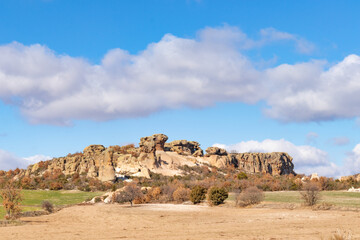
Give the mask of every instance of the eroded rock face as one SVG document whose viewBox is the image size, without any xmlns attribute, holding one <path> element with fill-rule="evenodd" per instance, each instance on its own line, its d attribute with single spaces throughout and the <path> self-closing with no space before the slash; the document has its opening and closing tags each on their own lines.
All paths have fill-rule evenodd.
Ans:
<svg viewBox="0 0 360 240">
<path fill-rule="evenodd" d="M 200 145 L 199 143 L 195 141 L 180 140 L 176 140 L 165 144 L 165 150 L 175 152 L 181 155 L 189 156 L 191 155 L 195 157 L 199 157 L 203 156 L 203 151 L 200 147 Z"/>
<path fill-rule="evenodd" d="M 49 163 L 44 169 L 38 164 L 30 165 L 24 174 L 28 176 L 32 174 L 42 174 L 46 171 L 53 171 L 58 168 L 66 175 L 71 175 L 75 173 L 85 174 L 89 177 L 94 177 L 104 181 L 114 181 L 116 177 L 127 176 L 134 176 L 150 178 L 150 172 L 158 173 L 170 176 L 177 174 L 181 174 L 179 167 L 184 165 L 193 166 L 200 166 L 205 163 L 221 168 L 232 166 L 248 173 L 269 173 L 273 175 L 294 174 L 292 159 L 287 153 L 250 153 L 228 154 L 225 149 L 214 147 L 210 147 L 206 149 L 205 157 L 199 143 L 194 141 L 178 140 L 166 144 L 168 137 L 163 134 L 155 134 L 151 136 L 141 138 L 138 149 L 132 144 L 124 146 L 111 146 L 107 148 L 101 145 L 91 145 L 85 148 L 83 153 L 70 154 L 66 157 L 54 158 Z"/>
<path fill-rule="evenodd" d="M 275 152 L 271 153 L 245 153 L 231 154 L 232 162 L 238 168 L 246 172 L 251 173 L 268 173 L 274 175 L 295 174 L 294 170 L 294 166 L 292 162 L 292 158 L 287 153 L 279 152 Z"/>
</svg>

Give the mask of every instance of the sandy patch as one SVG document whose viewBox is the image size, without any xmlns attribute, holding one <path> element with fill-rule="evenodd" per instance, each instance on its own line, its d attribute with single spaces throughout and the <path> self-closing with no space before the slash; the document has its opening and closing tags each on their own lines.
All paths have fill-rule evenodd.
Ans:
<svg viewBox="0 0 360 240">
<path fill-rule="evenodd" d="M 138 205 L 134 207 L 113 204 L 96 204 L 98 205 L 76 206 L 66 208 L 54 214 L 30 218 L 22 218 L 27 224 L 20 226 L 4 227 L 0 228 L 0 239 L 49 239 L 53 240 L 64 239 L 143 239 L 167 240 L 172 239 L 277 239 L 316 239 L 327 238 L 338 229 L 351 231 L 354 239 L 360 239 L 360 212 L 342 211 L 313 211 L 309 209 L 277 209 L 249 208 L 245 209 L 228 207 L 214 207 L 166 204 Z"/>
</svg>

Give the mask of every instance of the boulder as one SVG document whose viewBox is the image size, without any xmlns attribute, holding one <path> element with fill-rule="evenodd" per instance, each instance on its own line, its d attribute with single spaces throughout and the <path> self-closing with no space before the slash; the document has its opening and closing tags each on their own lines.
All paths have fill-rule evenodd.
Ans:
<svg viewBox="0 0 360 240">
<path fill-rule="evenodd" d="M 164 151 L 164 145 L 167 140 L 168 140 L 168 136 L 167 136 L 163 134 L 155 134 L 153 135 L 155 142 L 155 149 L 157 150 Z"/>
<path fill-rule="evenodd" d="M 102 145 L 91 145 L 87 147 L 83 150 L 84 155 L 91 155 L 89 156 L 97 155 L 101 154 L 105 149 L 106 148 Z"/>
<path fill-rule="evenodd" d="M 317 180 L 318 182 L 319 178 L 319 177 L 317 173 L 312 173 L 311 177 L 310 178 L 311 181 L 316 181 Z"/>
<path fill-rule="evenodd" d="M 218 147 L 208 147 L 206 150 L 206 154 L 205 156 L 217 155 L 220 156 L 227 156 L 228 154 L 226 150 Z"/>
</svg>

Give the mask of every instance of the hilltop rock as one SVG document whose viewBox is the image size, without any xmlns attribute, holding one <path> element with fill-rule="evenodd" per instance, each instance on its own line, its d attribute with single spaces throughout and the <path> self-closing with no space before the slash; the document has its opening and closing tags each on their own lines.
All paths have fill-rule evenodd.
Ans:
<svg viewBox="0 0 360 240">
<path fill-rule="evenodd" d="M 205 156 L 217 155 L 220 156 L 227 156 L 228 154 L 226 150 L 218 147 L 208 147 L 206 150 L 206 154 Z"/>
<path fill-rule="evenodd" d="M 181 155 L 189 156 L 191 155 L 195 157 L 199 157 L 203 156 L 203 151 L 200 147 L 200 145 L 199 143 L 195 141 L 180 140 L 176 140 L 165 144 L 165 150 L 175 152 Z"/>
</svg>

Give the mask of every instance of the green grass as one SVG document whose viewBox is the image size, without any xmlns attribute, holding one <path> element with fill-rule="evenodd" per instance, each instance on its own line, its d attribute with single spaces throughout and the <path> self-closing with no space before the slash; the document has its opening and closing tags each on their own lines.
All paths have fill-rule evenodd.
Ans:
<svg viewBox="0 0 360 240">
<path fill-rule="evenodd" d="M 330 203 L 337 206 L 344 207 L 360 207 L 360 192 L 355 192 L 335 191 L 322 191 L 320 194 L 321 198 L 320 199 L 320 203 L 323 202 Z M 300 193 L 296 191 L 287 191 L 285 192 L 265 192 L 265 202 L 289 203 L 303 203 L 302 199 L 300 197 Z"/>
<path fill-rule="evenodd" d="M 91 192 L 69 191 L 58 191 L 36 190 L 22 190 L 23 197 L 22 206 L 22 211 L 32 211 L 41 210 L 42 201 L 47 200 L 51 202 L 55 206 L 63 206 L 81 203 L 86 200 L 103 194 L 103 192 Z M 5 210 L 1 205 L 0 210 L 0 220 L 5 216 Z"/>
<path fill-rule="evenodd" d="M 320 194 L 321 197 L 319 203 L 324 202 L 332 204 L 336 206 L 343 207 L 360 208 L 360 192 L 333 191 L 322 191 Z M 265 196 L 264 203 L 268 202 L 269 203 L 288 203 L 299 204 L 304 203 L 300 196 L 300 192 L 296 191 L 279 191 L 277 192 L 264 192 Z M 228 200 L 226 201 L 231 202 L 235 202 L 235 194 L 230 192 Z"/>
</svg>

